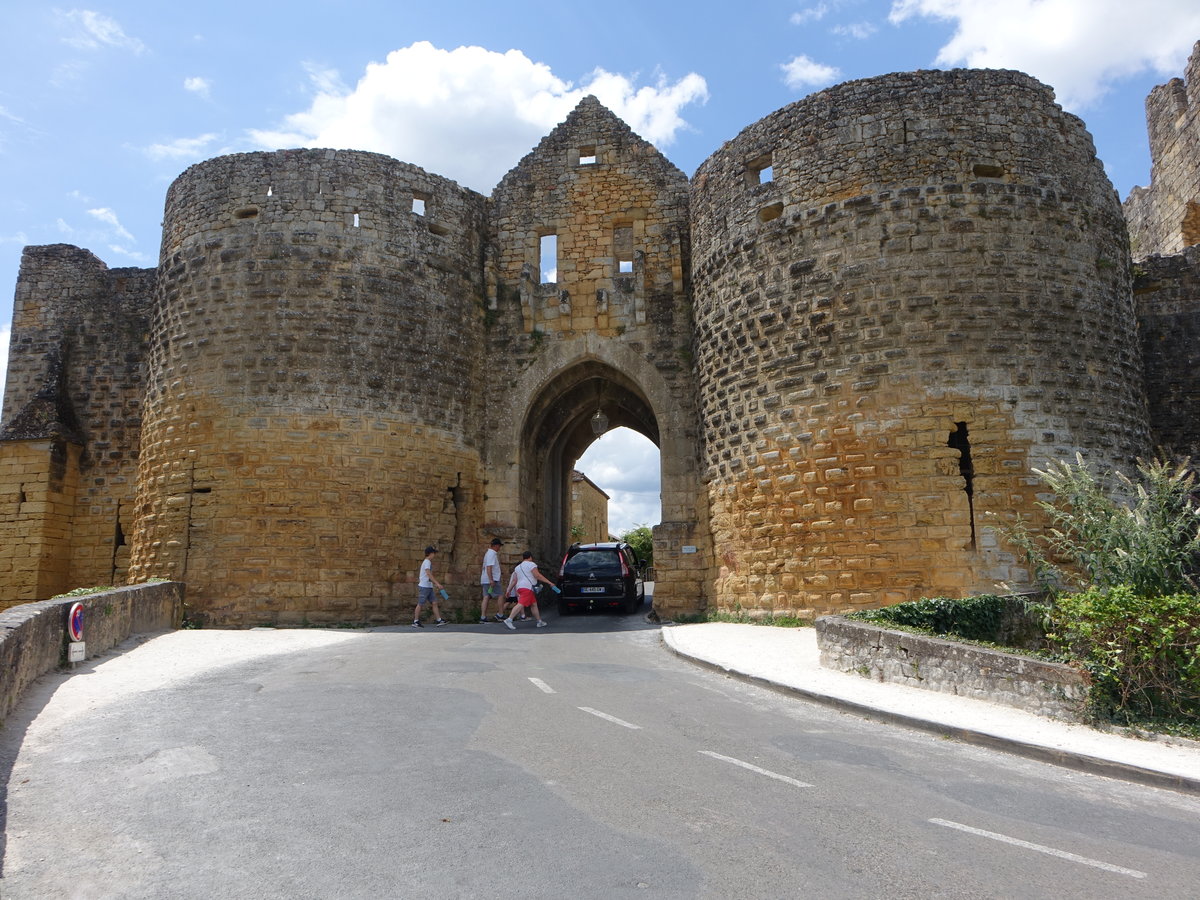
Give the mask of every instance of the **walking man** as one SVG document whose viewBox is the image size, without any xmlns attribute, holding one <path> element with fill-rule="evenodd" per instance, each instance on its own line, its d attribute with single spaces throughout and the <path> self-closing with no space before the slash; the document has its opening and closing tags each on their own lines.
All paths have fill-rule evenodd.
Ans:
<svg viewBox="0 0 1200 900">
<path fill-rule="evenodd" d="M 504 599 L 500 591 L 501 569 L 498 554 L 498 549 L 503 543 L 498 537 L 494 537 L 484 555 L 480 579 L 481 589 L 481 598 L 480 625 L 489 622 L 487 612 L 490 599 L 494 598 L 496 604 L 495 621 L 499 622 L 504 619 L 503 613 Z"/>
<path fill-rule="evenodd" d="M 551 581 L 540 573 L 536 564 L 532 559 L 532 552 L 527 550 L 522 553 L 522 561 L 513 572 L 517 588 L 517 605 L 504 621 L 505 625 L 511 630 L 515 630 L 513 616 L 518 608 L 530 610 L 537 623 L 536 628 L 546 627 L 547 623 L 541 618 L 534 590 L 535 582 L 540 581 L 550 586 L 557 594 L 561 590 Z"/>
<path fill-rule="evenodd" d="M 427 546 L 425 550 L 425 557 L 420 567 L 419 574 L 417 603 L 414 612 L 412 627 L 417 628 L 423 627 L 420 618 L 422 605 L 430 605 L 435 618 L 435 625 L 440 627 L 447 624 L 441 614 L 434 592 L 434 585 L 439 591 L 442 599 L 448 599 L 448 594 L 444 588 L 434 577 L 432 571 L 432 558 L 438 551 L 432 546 Z"/>
</svg>

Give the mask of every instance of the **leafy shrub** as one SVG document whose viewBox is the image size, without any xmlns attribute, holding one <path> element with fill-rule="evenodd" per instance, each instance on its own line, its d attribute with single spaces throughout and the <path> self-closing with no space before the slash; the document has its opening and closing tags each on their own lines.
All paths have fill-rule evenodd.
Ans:
<svg viewBox="0 0 1200 900">
<path fill-rule="evenodd" d="M 968 640 L 996 643 L 1007 643 L 1005 632 L 1011 630 L 1010 622 L 1014 612 L 1019 616 L 1028 617 L 1033 611 L 1033 605 L 1018 597 L 995 595 L 980 595 L 961 599 L 939 598 L 925 598 L 878 609 L 862 610 L 849 614 L 849 618 L 880 624 L 887 624 L 911 627 L 941 635 L 952 635 Z"/>
<path fill-rule="evenodd" d="M 1075 465 L 1059 462 L 1036 472 L 1054 492 L 1054 498 L 1037 502 L 1052 524 L 1043 535 L 1034 535 L 1020 519 L 1014 526 L 998 529 L 1003 536 L 1026 553 L 1040 583 L 1049 588 L 1072 584 L 1082 588 L 1127 586 L 1143 597 L 1195 591 L 1200 570 L 1200 510 L 1192 496 L 1196 480 L 1188 461 L 1175 465 L 1162 460 L 1138 463 L 1136 481 L 1118 472 L 1100 479 L 1078 454 Z"/>
<path fill-rule="evenodd" d="M 1200 726 L 1200 595 L 1189 593 L 1149 596 L 1129 585 L 1094 587 L 1081 593 L 1059 596 L 1050 612 L 1051 626 L 1047 635 L 1053 645 L 1088 669 L 1093 679 L 1091 702 L 1096 716 L 1128 723 L 1173 720 Z"/>
<path fill-rule="evenodd" d="M 653 535 L 651 527 L 642 523 L 620 534 L 620 539 L 630 545 L 638 558 L 644 561 L 646 567 L 653 566 Z"/>
</svg>

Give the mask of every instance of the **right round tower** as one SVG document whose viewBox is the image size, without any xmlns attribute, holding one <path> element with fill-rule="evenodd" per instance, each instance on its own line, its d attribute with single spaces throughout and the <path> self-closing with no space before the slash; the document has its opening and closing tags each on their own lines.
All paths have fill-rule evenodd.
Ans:
<svg viewBox="0 0 1200 900">
<path fill-rule="evenodd" d="M 896 74 L 840 85 L 783 108 L 744 130 L 701 165 L 692 181 L 693 275 L 704 471 L 711 503 L 716 573 L 715 606 L 811 616 L 932 596 L 960 596 L 1028 582 L 1028 573 L 989 525 L 1021 515 L 1038 523 L 1037 499 L 1044 489 L 1033 470 L 1079 453 L 1099 468 L 1125 468 L 1148 448 L 1148 432 L 1131 294 L 1127 239 L 1121 208 L 1083 123 L 1057 106 L 1050 88 L 1017 71 L 958 70 Z"/>
</svg>

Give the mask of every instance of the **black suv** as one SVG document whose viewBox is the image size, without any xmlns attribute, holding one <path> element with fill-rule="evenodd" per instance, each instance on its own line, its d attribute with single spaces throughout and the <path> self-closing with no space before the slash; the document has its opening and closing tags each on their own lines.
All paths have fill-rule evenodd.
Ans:
<svg viewBox="0 0 1200 900">
<path fill-rule="evenodd" d="M 560 587 L 559 606 L 560 614 L 565 615 L 580 609 L 589 609 L 619 607 L 626 613 L 633 613 L 642 605 L 644 598 L 644 585 L 641 562 L 636 556 L 631 546 L 623 542 L 574 544 L 566 551 L 560 571 Z"/>
</svg>

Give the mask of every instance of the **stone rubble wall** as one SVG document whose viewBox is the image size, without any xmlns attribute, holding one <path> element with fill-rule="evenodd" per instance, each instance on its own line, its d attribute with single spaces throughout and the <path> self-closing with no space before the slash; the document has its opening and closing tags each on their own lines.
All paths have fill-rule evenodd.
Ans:
<svg viewBox="0 0 1200 900">
<path fill-rule="evenodd" d="M 178 583 L 158 582 L 114 589 L 78 597 L 60 597 L 16 606 L 0 613 L 0 723 L 7 717 L 32 682 L 65 662 L 67 641 L 67 616 L 74 603 L 79 602 L 84 606 L 83 635 L 88 655 L 94 657 L 110 649 L 133 635 L 172 630 L 180 625 L 185 587 Z"/>
<path fill-rule="evenodd" d="M 146 368 L 150 308 L 155 284 L 155 271 L 132 268 L 110 269 L 90 252 L 64 244 L 25 248 L 16 292 L 0 447 L 0 606 L 46 597 L 72 587 L 124 583 L 127 574 Z"/>
<path fill-rule="evenodd" d="M 1020 72 L 952 71 L 891 75 L 833 87 L 782 109 L 746 129 L 701 166 L 693 180 L 693 266 L 698 380 L 716 565 L 715 602 L 722 609 L 805 616 L 992 590 L 999 581 L 1028 582 L 1022 563 L 997 542 L 987 516 L 1035 515 L 1040 484 L 1030 469 L 1084 450 L 1095 465 L 1125 467 L 1149 445 L 1124 227 L 1119 206 L 1083 124 L 1057 107 L 1048 88 Z"/>
<path fill-rule="evenodd" d="M 1085 722 L 1085 708 L 1089 685 L 1086 673 L 1073 667 L 969 644 L 888 629 L 836 616 L 819 617 L 815 624 L 822 666 L 847 673 L 856 673 L 877 681 L 899 684 L 1002 704 L 1054 719 L 1072 722 Z"/>
<path fill-rule="evenodd" d="M 1194 464 L 1200 462 L 1200 419 L 1196 416 L 1200 406 L 1200 245 L 1173 256 L 1149 256 L 1135 266 L 1134 291 L 1154 446 L 1176 457 L 1190 457 Z"/>
<path fill-rule="evenodd" d="M 1141 260 L 1153 255 L 1172 255 L 1189 246 L 1200 244 L 1200 42 L 1197 42 L 1187 64 L 1184 77 L 1176 78 L 1154 88 L 1146 99 L 1146 116 L 1151 156 L 1151 186 L 1133 188 L 1124 205 L 1134 260 Z"/>
</svg>

